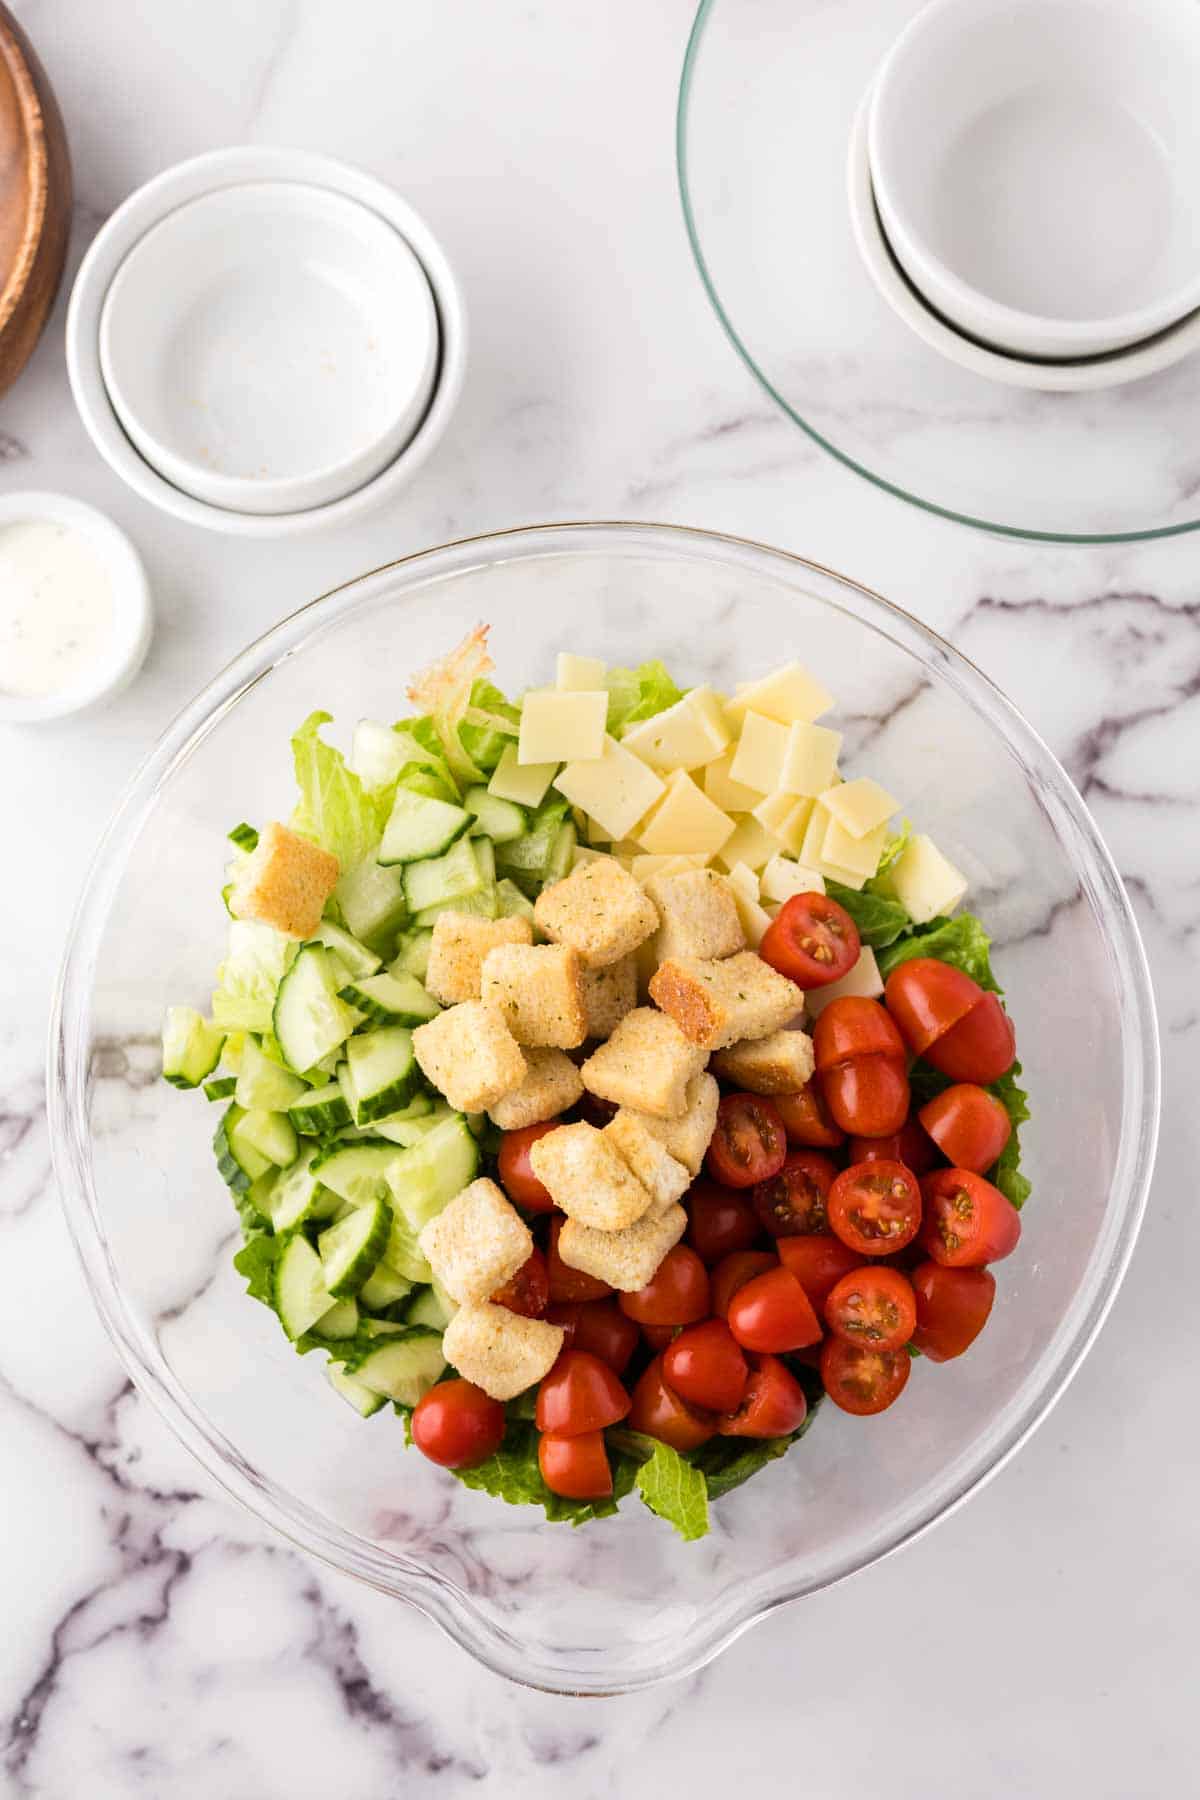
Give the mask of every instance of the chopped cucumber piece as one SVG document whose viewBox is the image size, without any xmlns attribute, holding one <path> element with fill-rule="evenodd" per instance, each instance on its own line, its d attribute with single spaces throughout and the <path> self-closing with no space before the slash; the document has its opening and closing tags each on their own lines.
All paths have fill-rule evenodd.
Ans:
<svg viewBox="0 0 1200 1800">
<path fill-rule="evenodd" d="M 472 834 L 482 833 L 495 844 L 502 844 L 523 836 L 528 828 L 528 819 L 522 808 L 511 802 L 498 798 L 483 787 L 472 787 L 465 792 L 463 804 L 473 816 Z"/>
<path fill-rule="evenodd" d="M 396 1118 L 375 1121 L 370 1129 L 405 1148 L 409 1148 L 420 1142 L 441 1120 L 431 1109 L 430 1114 L 407 1118 Z"/>
<path fill-rule="evenodd" d="M 286 1168 L 295 1162 L 299 1148 L 296 1132 L 286 1114 L 276 1111 L 254 1110 L 246 1112 L 233 1129 L 231 1136 L 240 1148 L 248 1147 L 258 1152 L 277 1167 Z"/>
<path fill-rule="evenodd" d="M 405 900 L 411 913 L 416 914 L 432 906 L 459 900 L 480 889 L 484 882 L 473 843 L 470 839 L 462 838 L 441 855 L 410 864 L 404 871 Z"/>
<path fill-rule="evenodd" d="M 427 1326 L 440 1332 L 449 1324 L 453 1315 L 454 1303 L 433 1285 L 421 1288 L 407 1309 L 406 1318 L 410 1324 Z"/>
<path fill-rule="evenodd" d="M 333 1302 L 325 1286 L 320 1258 L 302 1234 L 298 1233 L 288 1240 L 276 1264 L 274 1286 L 274 1306 L 288 1337 L 294 1341 L 312 1328 L 321 1317 L 329 1312 Z"/>
<path fill-rule="evenodd" d="M 348 1373 L 342 1364 L 331 1361 L 326 1365 L 326 1375 L 331 1385 L 354 1409 L 362 1418 L 369 1418 L 387 1405 L 387 1397 L 371 1389 L 355 1375 Z"/>
<path fill-rule="evenodd" d="M 322 919 L 313 936 L 313 941 L 320 942 L 337 956 L 339 962 L 352 978 L 374 975 L 381 967 L 382 959 L 348 931 L 329 920 Z"/>
<path fill-rule="evenodd" d="M 194 1008 L 187 1006 L 172 1006 L 167 1009 L 162 1032 L 162 1074 L 169 1083 L 183 1089 L 193 1089 L 214 1071 L 219 1064 L 226 1034 L 210 1023 Z"/>
<path fill-rule="evenodd" d="M 353 1338 L 357 1332 L 359 1324 L 359 1309 L 354 1299 L 348 1298 L 339 1301 L 317 1320 L 314 1329 L 321 1336 L 336 1341 Z"/>
<path fill-rule="evenodd" d="M 412 1290 L 413 1282 L 396 1272 L 384 1261 L 380 1261 L 360 1290 L 357 1297 L 359 1305 L 369 1312 L 381 1312 L 405 1298 Z"/>
<path fill-rule="evenodd" d="M 361 942 L 371 947 L 387 945 L 404 922 L 407 910 L 404 898 L 402 870 L 382 867 L 372 856 L 342 874 L 335 889 L 335 896 L 350 932 Z"/>
<path fill-rule="evenodd" d="M 354 1102 L 354 1122 L 360 1126 L 399 1110 L 409 1100 L 420 1077 L 412 1045 L 412 1031 L 403 1026 L 389 1026 L 352 1038 L 347 1047 L 343 1092 L 348 1088 Z"/>
<path fill-rule="evenodd" d="M 361 1021 L 359 1015 L 337 996 L 338 979 L 332 954 L 321 944 L 313 943 L 305 946 L 281 981 L 274 1005 L 274 1032 L 289 1067 L 300 1074 L 311 1069 L 348 1039 Z"/>
<path fill-rule="evenodd" d="M 272 1112 L 288 1110 L 291 1104 L 309 1091 L 305 1082 L 265 1054 L 253 1037 L 248 1037 L 245 1045 L 235 1093 L 237 1103 L 248 1111 L 255 1110 Z"/>
<path fill-rule="evenodd" d="M 340 990 L 340 997 L 359 1011 L 372 1023 L 382 1025 L 398 1024 L 414 1026 L 424 1023 L 438 1014 L 441 1008 L 414 975 L 383 973 L 350 982 Z"/>
<path fill-rule="evenodd" d="M 416 1233 L 477 1176 L 480 1164 L 480 1150 L 461 1115 L 455 1113 L 439 1122 L 418 1144 L 403 1152 L 392 1178 L 392 1190 L 410 1226 Z"/>
<path fill-rule="evenodd" d="M 309 1145 L 279 1179 L 272 1192 L 270 1204 L 270 1220 L 276 1232 L 282 1234 L 305 1222 L 331 1218 L 339 1203 L 338 1197 L 320 1181 L 313 1169 L 316 1151 Z"/>
<path fill-rule="evenodd" d="M 243 1109 L 232 1103 L 223 1114 L 214 1134 L 213 1145 L 219 1171 L 226 1184 L 235 1192 L 245 1192 L 256 1178 L 265 1174 L 273 1167 L 270 1159 L 241 1139 L 238 1128 L 246 1117 Z"/>
<path fill-rule="evenodd" d="M 387 1267 L 414 1283 L 427 1283 L 432 1280 L 433 1270 L 419 1247 L 416 1231 L 400 1210 L 395 1208 L 388 1243 L 382 1260 Z"/>
<path fill-rule="evenodd" d="M 450 910 L 491 919 L 498 915 L 498 903 L 495 886 L 486 885 L 471 893 L 460 897 L 452 897 L 431 905 L 414 916 L 414 923 L 423 928 L 432 927 L 441 913 Z"/>
<path fill-rule="evenodd" d="M 390 972 L 397 976 L 408 973 L 423 983 L 427 974 L 432 935 L 431 929 L 415 929 L 401 936 L 396 957 L 390 967 Z"/>
<path fill-rule="evenodd" d="M 354 1206 L 367 1204 L 381 1193 L 388 1194 L 396 1164 L 405 1153 L 389 1142 L 366 1142 L 332 1146 L 329 1150 L 317 1153 L 312 1164 L 314 1172 L 319 1172 L 321 1182 L 343 1200 Z"/>
<path fill-rule="evenodd" d="M 337 1298 L 353 1297 L 367 1280 L 381 1259 L 389 1237 L 393 1208 L 388 1200 L 377 1198 L 321 1234 L 319 1248 L 327 1290 Z"/>
<path fill-rule="evenodd" d="M 429 1389 L 435 1385 L 446 1365 L 440 1335 L 423 1327 L 415 1327 L 396 1335 L 391 1335 L 347 1367 L 369 1389 L 405 1406 L 415 1406 Z"/>
<path fill-rule="evenodd" d="M 499 917 L 524 917 L 532 924 L 534 919 L 534 907 L 532 902 L 510 878 L 504 877 L 498 881 L 496 891 Z"/>
<path fill-rule="evenodd" d="M 397 787 L 394 803 L 377 852 L 377 861 L 384 866 L 440 857 L 470 826 L 472 815 L 464 808 L 429 794 L 414 791 L 410 786 Z"/>
<path fill-rule="evenodd" d="M 204 1082 L 204 1089 L 205 1097 L 211 1101 L 217 1101 L 232 1098 L 236 1089 L 237 1081 L 236 1077 L 231 1075 Z"/>
<path fill-rule="evenodd" d="M 271 1226 L 275 1190 L 283 1177 L 283 1172 L 273 1165 L 268 1170 L 253 1180 L 241 1198 L 241 1209 L 248 1207 L 257 1214 L 264 1228 Z"/>
<path fill-rule="evenodd" d="M 306 1089 L 304 1095 L 287 1107 L 288 1115 L 297 1131 L 311 1136 L 328 1137 L 352 1122 L 352 1109 L 336 1080 L 318 1088 Z"/>
<path fill-rule="evenodd" d="M 415 760 L 406 767 L 399 781 L 400 786 L 416 794 L 436 798 L 450 804 L 458 804 L 458 790 L 432 766 Z M 421 752 L 427 756 L 429 752 Z"/>
<path fill-rule="evenodd" d="M 572 820 L 567 820 L 561 825 L 552 845 L 547 861 L 545 878 L 547 885 L 563 880 L 571 871 L 574 851 L 578 840 L 577 828 Z"/>
</svg>

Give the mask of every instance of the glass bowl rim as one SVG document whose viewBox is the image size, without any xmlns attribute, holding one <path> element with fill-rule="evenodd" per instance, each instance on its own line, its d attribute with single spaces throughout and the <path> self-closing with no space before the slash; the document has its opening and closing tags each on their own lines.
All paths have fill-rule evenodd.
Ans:
<svg viewBox="0 0 1200 1800">
<path fill-rule="evenodd" d="M 876 592 L 812 560 L 744 538 L 694 527 L 634 521 L 566 521 L 479 534 L 409 554 L 343 582 L 283 618 L 232 659 L 169 724 L 124 789 L 90 863 L 68 934 L 51 1011 L 47 1060 L 48 1118 L 57 1188 L 93 1301 L 133 1383 L 212 1478 L 293 1544 L 337 1571 L 415 1607 L 489 1670 L 528 1686 L 555 1693 L 605 1695 L 628 1692 L 692 1673 L 773 1610 L 861 1571 L 925 1533 L 995 1475 L 1052 1409 L 1078 1368 L 1107 1315 L 1128 1265 L 1146 1205 L 1156 1146 L 1160 1100 L 1158 1032 L 1147 962 L 1127 893 L 1085 805 L 1046 745 L 991 680 L 922 621 Z M 377 578 L 409 570 L 419 579 L 512 560 L 610 546 L 698 556 L 776 576 L 808 573 L 850 593 L 877 618 L 858 620 L 914 653 L 905 637 L 923 646 L 926 671 L 953 686 L 1003 739 L 1031 781 L 1037 764 L 1040 791 L 1066 808 L 1092 861 L 1086 872 L 1108 898 L 1096 911 L 1123 988 L 1127 1078 L 1120 1150 L 1112 1185 L 1105 1261 L 1097 1260 L 1039 1362 L 1048 1365 L 1025 1379 L 1004 1430 L 993 1432 L 962 1471 L 902 1525 L 880 1533 L 864 1555 L 851 1554 L 815 1579 L 779 1584 L 760 1601 L 722 1600 L 666 1656 L 650 1645 L 651 1660 L 610 1673 L 603 1651 L 574 1646 L 563 1657 L 541 1652 L 483 1614 L 460 1586 L 402 1552 L 382 1551 L 325 1518 L 257 1470 L 208 1421 L 157 1352 L 126 1301 L 104 1232 L 91 1164 L 87 1112 L 90 1013 L 95 954 L 127 856 L 156 805 L 161 789 L 228 712 L 280 663 L 302 649 L 311 629 L 353 612 Z"/>
</svg>

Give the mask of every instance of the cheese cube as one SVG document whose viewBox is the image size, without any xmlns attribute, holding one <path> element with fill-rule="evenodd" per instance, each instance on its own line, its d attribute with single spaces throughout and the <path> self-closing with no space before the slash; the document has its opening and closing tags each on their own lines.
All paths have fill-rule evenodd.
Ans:
<svg viewBox="0 0 1200 1800">
<path fill-rule="evenodd" d="M 889 873 L 892 890 L 917 924 L 926 923 L 934 917 L 952 912 L 965 896 L 968 885 L 966 878 L 947 860 L 926 835 L 918 834 L 911 838 Z"/>
<path fill-rule="evenodd" d="M 521 765 L 518 761 L 517 745 L 509 744 L 504 749 L 488 784 L 488 791 L 496 797 L 524 806 L 535 807 L 541 802 L 559 766 L 557 761 Z"/>
<path fill-rule="evenodd" d="M 891 794 L 872 778 L 860 777 L 834 785 L 820 795 L 830 814 L 851 837 L 861 838 L 887 822 L 897 810 L 899 804 Z"/>
<path fill-rule="evenodd" d="M 777 855 L 762 871 L 760 879 L 761 896 L 766 900 L 782 903 L 797 893 L 824 893 L 824 879 L 819 872 L 790 859 Z"/>
<path fill-rule="evenodd" d="M 561 651 L 556 658 L 556 690 L 561 691 L 597 691 L 604 686 L 606 664 L 603 659 L 584 657 Z"/>
<path fill-rule="evenodd" d="M 631 872 L 643 885 L 657 875 L 681 873 L 686 870 L 703 868 L 709 859 L 703 855 L 664 854 L 637 854 L 631 858 Z"/>
<path fill-rule="evenodd" d="M 518 758 L 520 765 L 542 764 L 552 761 L 599 761 L 604 751 L 608 698 L 606 690 L 561 692 L 556 690 L 535 690 L 526 694 L 522 703 Z"/>
<path fill-rule="evenodd" d="M 798 853 L 808 825 L 814 802 L 809 798 L 792 796 L 780 792 L 769 796 L 753 809 L 754 816 L 772 835 L 783 849 L 793 855 Z"/>
<path fill-rule="evenodd" d="M 843 867 L 822 858 L 820 866 L 821 872 L 827 881 L 833 881 L 841 885 L 858 891 L 863 889 L 869 877 L 854 870 Z"/>
<path fill-rule="evenodd" d="M 742 893 L 746 898 L 757 901 L 760 897 L 760 889 L 761 879 L 760 874 L 743 863 L 737 863 L 731 869 L 727 878 L 734 891 Z"/>
<path fill-rule="evenodd" d="M 589 846 L 603 846 L 612 844 L 611 836 L 600 826 L 599 822 L 581 808 L 576 807 L 572 810 L 585 820 L 583 832 Z"/>
<path fill-rule="evenodd" d="M 816 1017 L 831 1000 L 841 997 L 856 996 L 877 999 L 884 993 L 884 986 L 873 950 L 868 946 L 864 946 L 856 963 L 841 979 L 824 987 L 806 991 L 806 1009 L 811 1017 Z"/>
<path fill-rule="evenodd" d="M 744 934 L 750 947 L 757 950 L 771 921 L 770 916 L 759 902 L 759 876 L 744 864 L 738 864 L 730 872 L 728 878 Z"/>
<path fill-rule="evenodd" d="M 705 766 L 702 780 L 705 792 L 713 802 L 727 812 L 744 812 L 752 810 L 760 798 L 757 790 L 732 779 L 730 771 L 736 752 L 736 746 Z"/>
<path fill-rule="evenodd" d="M 735 720 L 749 708 L 786 725 L 799 721 L 811 722 L 830 710 L 834 703 L 833 697 L 797 662 L 792 661 L 754 682 L 739 685 L 735 698 L 727 704 L 728 712 Z"/>
<path fill-rule="evenodd" d="M 875 873 L 888 835 L 887 823 L 882 824 L 866 835 L 856 838 L 849 833 L 836 818 L 830 818 L 822 848 L 821 865 L 844 868 L 869 880 Z"/>
<path fill-rule="evenodd" d="M 691 690 L 678 702 L 653 717 L 635 725 L 622 736 L 622 744 L 654 768 L 665 773 L 678 769 L 691 770 L 711 761 L 728 747 L 732 737 L 719 697 L 707 686 Z"/>
<path fill-rule="evenodd" d="M 730 771 L 733 780 L 757 791 L 759 797 L 776 791 L 780 786 L 784 760 L 788 746 L 788 727 L 754 711 L 746 711 L 741 734 Z"/>
<path fill-rule="evenodd" d="M 720 849 L 735 830 L 733 821 L 705 795 L 686 771 L 676 770 L 669 778 L 664 796 L 638 834 L 642 847 L 650 853 L 711 855 Z"/>
<path fill-rule="evenodd" d="M 798 861 L 810 866 L 820 867 L 823 860 L 822 855 L 825 837 L 831 822 L 830 816 L 822 801 L 818 800 L 813 803 L 802 842 L 796 854 Z"/>
<path fill-rule="evenodd" d="M 595 760 L 570 761 L 560 772 L 553 785 L 573 804 L 582 807 L 614 843 L 628 835 L 665 791 L 665 785 L 657 774 L 610 736 L 604 737 L 602 754 Z"/>
<path fill-rule="evenodd" d="M 746 816 L 739 821 L 735 830 L 718 852 L 718 859 L 729 870 L 741 864 L 753 870 L 761 869 L 779 850 L 779 842 L 754 816 Z"/>
<path fill-rule="evenodd" d="M 822 795 L 835 781 L 837 758 L 842 742 L 842 734 L 821 726 L 805 722 L 796 722 L 789 729 L 778 785 L 786 793 L 808 796 Z"/>
</svg>

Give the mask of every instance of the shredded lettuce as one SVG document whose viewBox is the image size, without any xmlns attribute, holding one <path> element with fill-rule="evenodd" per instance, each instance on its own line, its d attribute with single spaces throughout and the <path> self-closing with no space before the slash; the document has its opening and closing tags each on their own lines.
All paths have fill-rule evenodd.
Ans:
<svg viewBox="0 0 1200 1800">
<path fill-rule="evenodd" d="M 870 890 L 870 885 L 859 892 L 827 878 L 825 883 L 826 893 L 848 913 L 856 925 L 862 943 L 877 950 L 892 945 L 911 925 L 912 921 L 906 909 L 896 900 Z"/>
<path fill-rule="evenodd" d="M 298 945 L 267 925 L 257 921 L 234 919 L 230 925 L 227 954 L 218 971 L 218 986 L 212 994 L 211 1012 L 214 1023 L 225 1029 L 268 1033 L 272 1030 L 275 995 L 280 981 L 297 953 Z"/>
<path fill-rule="evenodd" d="M 322 741 L 319 729 L 332 718 L 330 714 L 316 710 L 292 737 L 293 758 L 300 799 L 291 819 L 292 828 L 334 855 L 343 871 L 359 863 L 377 847 L 390 806 L 391 794 L 368 794 L 358 776 L 349 769 L 340 751 Z"/>
<path fill-rule="evenodd" d="M 483 774 L 489 774 L 494 770 L 505 748 L 519 737 L 520 713 L 497 687 L 485 680 L 479 678 L 472 686 L 469 705 L 458 728 L 459 739 L 466 753 Z"/>
<path fill-rule="evenodd" d="M 986 990 L 998 993 L 1003 991 L 993 976 L 990 964 L 990 939 L 980 920 L 972 914 L 964 913 L 951 918 L 940 917 L 914 929 L 912 933 L 888 947 L 878 958 L 881 975 L 886 979 L 893 969 L 916 957 L 932 957 L 961 969 Z"/>
<path fill-rule="evenodd" d="M 661 661 L 651 659 L 634 669 L 614 667 L 607 672 L 605 683 L 609 693 L 607 728 L 610 734 L 617 736 L 627 727 L 656 715 L 681 699 L 684 691 L 677 686 Z"/>
<path fill-rule="evenodd" d="M 636 1480 L 643 1501 L 652 1512 L 672 1525 L 684 1541 L 693 1541 L 707 1534 L 709 1527 L 708 1503 L 709 1491 L 704 1473 L 667 1444 L 656 1441 L 649 1457 L 638 1469 Z"/>
<path fill-rule="evenodd" d="M 453 1471 L 457 1478 L 466 1486 L 513 1504 L 540 1504 L 550 1522 L 567 1522 L 576 1527 L 590 1520 L 610 1516 L 617 1512 L 619 1501 L 632 1491 L 639 1467 L 633 1459 L 616 1453 L 611 1456 L 614 1490 L 611 1498 L 592 1502 L 570 1500 L 552 1493 L 542 1478 L 538 1462 L 538 1431 L 529 1421 L 510 1415 L 502 1444 L 490 1458 L 473 1468 Z"/>
<path fill-rule="evenodd" d="M 487 648 L 488 626 L 480 625 L 470 632 L 454 650 L 419 673 L 408 688 L 407 696 L 419 713 L 428 715 L 442 755 L 456 782 L 462 787 L 481 782 L 482 772 L 464 747 L 459 728 L 472 703 L 477 684 L 492 672 L 494 665 Z"/>
</svg>

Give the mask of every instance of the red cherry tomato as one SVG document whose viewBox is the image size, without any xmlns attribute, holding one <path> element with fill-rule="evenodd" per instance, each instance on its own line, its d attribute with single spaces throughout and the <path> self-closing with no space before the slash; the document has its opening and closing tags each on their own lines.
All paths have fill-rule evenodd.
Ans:
<svg viewBox="0 0 1200 1800">
<path fill-rule="evenodd" d="M 860 1256 L 884 1256 L 903 1248 L 916 1237 L 922 1222 L 922 1196 L 915 1177 L 900 1163 L 879 1160 L 850 1166 L 837 1177 L 827 1199 L 829 1223 L 835 1234 Z"/>
<path fill-rule="evenodd" d="M 775 1253 L 764 1251 L 740 1251 L 726 1256 L 711 1272 L 711 1310 L 715 1317 L 726 1318 L 730 1302 L 737 1291 L 755 1277 L 779 1265 Z"/>
<path fill-rule="evenodd" d="M 986 1324 L 994 1301 L 996 1286 L 995 1277 L 986 1269 L 945 1267 L 933 1261 L 921 1264 L 911 1276 L 916 1302 L 917 1323 L 912 1342 L 932 1361 L 941 1362 L 955 1358 L 967 1350 Z"/>
<path fill-rule="evenodd" d="M 775 1238 L 827 1230 L 825 1199 L 837 1172 L 833 1160 L 817 1151 L 805 1150 L 790 1153 L 779 1172 L 768 1180 L 757 1184 L 752 1192 L 754 1210 L 763 1227 Z"/>
<path fill-rule="evenodd" d="M 818 1082 L 814 1080 L 794 1094 L 773 1096 L 772 1101 L 783 1123 L 789 1142 L 803 1147 L 834 1148 L 845 1142 L 845 1134 L 832 1119 Z"/>
<path fill-rule="evenodd" d="M 972 1083 L 959 1083 L 945 1090 L 924 1105 L 918 1115 L 921 1126 L 953 1166 L 983 1173 L 996 1162 L 1011 1136 L 1011 1121 L 1003 1104 L 984 1088 Z"/>
<path fill-rule="evenodd" d="M 874 1160 L 898 1161 L 919 1177 L 939 1162 L 938 1150 L 917 1118 L 909 1118 L 899 1131 L 883 1137 L 854 1136 L 847 1147 L 850 1164 Z"/>
<path fill-rule="evenodd" d="M 598 1300 L 611 1295 L 613 1291 L 608 1284 L 563 1262 L 558 1252 L 558 1239 L 565 1220 L 557 1217 L 550 1220 L 546 1258 L 550 1301 L 557 1303 Z"/>
<path fill-rule="evenodd" d="M 776 1357 L 766 1354 L 752 1354 L 749 1358 L 750 1372 L 743 1396 L 737 1410 L 719 1420 L 718 1429 L 722 1435 L 757 1438 L 772 1438 L 786 1436 L 799 1429 L 807 1414 L 807 1402 L 803 1388 L 782 1362 Z"/>
<path fill-rule="evenodd" d="M 603 1433 L 597 1431 L 571 1436 L 544 1434 L 539 1441 L 538 1452 L 539 1468 L 547 1487 L 560 1496 L 580 1500 L 602 1499 L 611 1495 L 613 1486 Z"/>
<path fill-rule="evenodd" d="M 906 1349 L 879 1350 L 848 1342 L 843 1338 L 832 1336 L 826 1340 L 821 1353 L 820 1372 L 828 1397 L 842 1410 L 858 1416 L 868 1416 L 885 1410 L 898 1398 L 908 1380 L 911 1369 L 911 1359 Z"/>
<path fill-rule="evenodd" d="M 774 1353 L 794 1351 L 818 1341 L 822 1335 L 821 1325 L 803 1287 L 789 1270 L 781 1266 L 755 1277 L 738 1291 L 729 1304 L 727 1325 L 738 1343 L 747 1350 Z"/>
<path fill-rule="evenodd" d="M 841 979 L 858 962 L 861 946 L 858 930 L 849 914 L 834 900 L 816 892 L 795 893 L 783 905 L 760 941 L 759 954 L 769 965 L 804 989 L 818 989 Z"/>
<path fill-rule="evenodd" d="M 444 1467 L 456 1469 L 473 1467 L 489 1458 L 499 1447 L 505 1432 L 504 1406 L 465 1379 L 451 1379 L 437 1384 L 426 1393 L 413 1410 L 410 1427 L 413 1441 L 427 1458 Z"/>
<path fill-rule="evenodd" d="M 634 1388 L 628 1422 L 630 1429 L 655 1438 L 682 1452 L 697 1448 L 715 1434 L 716 1424 L 712 1417 L 692 1407 L 672 1390 L 664 1380 L 661 1357 L 656 1357 L 647 1367 Z"/>
<path fill-rule="evenodd" d="M 843 1275 L 860 1266 L 862 1258 L 832 1233 L 781 1238 L 777 1246 L 781 1263 L 799 1280 L 818 1316 L 822 1316 L 827 1296 Z"/>
<path fill-rule="evenodd" d="M 899 1131 L 907 1118 L 910 1102 L 910 1090 L 905 1061 L 901 1056 L 871 1054 L 852 1058 L 824 1071 L 820 1078 L 830 1113 L 844 1129 L 857 1135 L 876 1137 Z"/>
<path fill-rule="evenodd" d="M 940 1169 L 925 1177 L 921 1185 L 925 1211 L 921 1242 L 932 1260 L 946 1267 L 979 1267 L 1006 1257 L 1016 1248 L 1021 1231 L 1019 1214 L 1003 1193 L 975 1172 L 959 1169 Z"/>
<path fill-rule="evenodd" d="M 726 1323 L 718 1319 L 710 1319 L 683 1329 L 662 1356 L 663 1378 L 672 1390 L 690 1404 L 711 1411 L 724 1413 L 736 1411 L 741 1401 L 749 1374 L 747 1360 Z"/>
<path fill-rule="evenodd" d="M 549 1300 L 549 1283 L 546 1262 L 540 1250 L 535 1247 L 526 1262 L 508 1282 L 491 1296 L 492 1302 L 522 1316 L 535 1318 L 544 1316 Z"/>
<path fill-rule="evenodd" d="M 885 986 L 884 1001 L 910 1050 L 919 1056 L 970 1012 L 984 992 L 971 977 L 955 967 L 933 958 L 915 958 L 899 965 L 888 978 Z"/>
<path fill-rule="evenodd" d="M 689 1217 L 687 1241 L 706 1264 L 712 1265 L 731 1252 L 748 1248 L 757 1242 L 763 1233 L 758 1214 L 744 1193 L 701 1179 L 686 1194 L 686 1207 Z"/>
<path fill-rule="evenodd" d="M 656 1355 L 664 1351 L 673 1342 L 681 1327 L 670 1325 L 652 1325 L 646 1324 L 639 1327 L 641 1337 L 649 1347 L 652 1353 Z M 633 1320 L 627 1321 L 632 1324 Z"/>
<path fill-rule="evenodd" d="M 707 1152 L 705 1165 L 708 1173 L 718 1182 L 733 1188 L 746 1188 L 779 1172 L 787 1153 L 787 1142 L 782 1122 L 773 1104 L 757 1095 L 746 1093 L 732 1093 L 721 1098 L 714 1133 Z"/>
<path fill-rule="evenodd" d="M 1016 1055 L 1015 1033 L 998 997 L 986 992 L 970 1012 L 925 1051 L 925 1061 L 953 1081 L 985 1084 L 998 1080 L 1012 1065 Z"/>
<path fill-rule="evenodd" d="M 708 1317 L 710 1292 L 708 1273 L 693 1249 L 677 1244 L 665 1257 L 649 1283 L 640 1290 L 619 1295 L 618 1305 L 625 1315 L 643 1325 L 683 1325 Z"/>
<path fill-rule="evenodd" d="M 916 1302 L 911 1284 L 899 1270 L 876 1266 L 857 1269 L 841 1278 L 828 1296 L 824 1310 L 826 1322 L 835 1335 L 877 1350 L 898 1350 L 912 1338 L 916 1322 Z"/>
<path fill-rule="evenodd" d="M 499 1180 L 510 1200 L 526 1210 L 540 1213 L 554 1211 L 554 1203 L 547 1189 L 533 1171 L 529 1155 L 532 1144 L 556 1128 L 557 1120 L 539 1123 L 503 1134 L 498 1155 L 498 1170 Z"/>
<path fill-rule="evenodd" d="M 601 1359 L 619 1376 L 623 1373 L 639 1341 L 639 1328 L 620 1311 L 613 1299 L 588 1302 L 567 1302 L 549 1306 L 545 1316 L 549 1322 L 565 1326 L 564 1347 L 584 1351 Z"/>
<path fill-rule="evenodd" d="M 816 1069 L 821 1074 L 851 1059 L 875 1055 L 904 1059 L 905 1045 L 897 1027 L 883 1006 L 876 1000 L 859 996 L 846 996 L 831 1001 L 820 1013 L 812 1030 Z"/>
<path fill-rule="evenodd" d="M 629 1410 L 629 1397 L 612 1368 L 597 1357 L 577 1349 L 563 1349 L 552 1368 L 539 1384 L 534 1420 L 539 1430 L 561 1436 L 571 1436 L 603 1429 L 625 1417 Z"/>
</svg>

